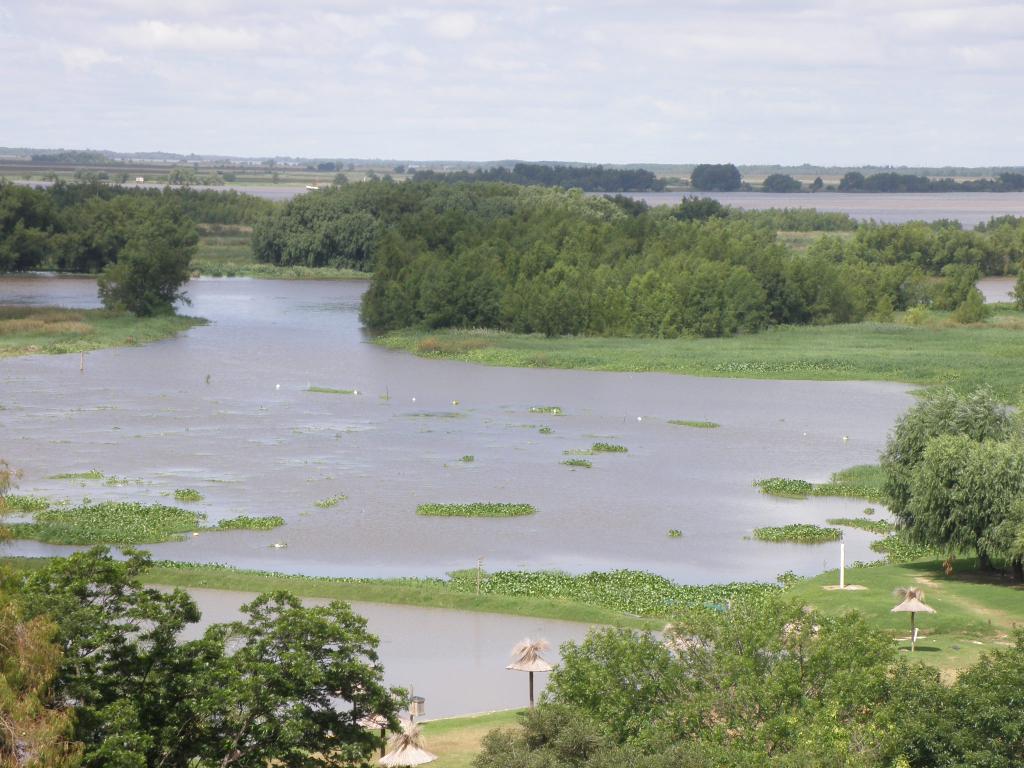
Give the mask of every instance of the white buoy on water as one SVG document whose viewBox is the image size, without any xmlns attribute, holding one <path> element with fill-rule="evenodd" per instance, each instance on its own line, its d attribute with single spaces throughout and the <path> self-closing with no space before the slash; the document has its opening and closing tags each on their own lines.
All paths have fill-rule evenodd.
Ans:
<svg viewBox="0 0 1024 768">
<path fill-rule="evenodd" d="M 276 384 L 275 387 L 276 390 L 279 390 L 281 386 L 280 384 Z"/>
</svg>

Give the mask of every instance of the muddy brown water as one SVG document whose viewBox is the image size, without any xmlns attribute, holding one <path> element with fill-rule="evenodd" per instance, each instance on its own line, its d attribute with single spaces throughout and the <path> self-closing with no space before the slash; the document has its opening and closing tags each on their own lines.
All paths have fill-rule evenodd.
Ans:
<svg viewBox="0 0 1024 768">
<path fill-rule="evenodd" d="M 512 647 L 523 638 L 546 639 L 552 647 L 543 656 L 553 664 L 560 660 L 559 647 L 567 641 L 581 642 L 589 629 L 588 625 L 572 622 L 441 609 L 354 602 L 351 609 L 368 620 L 368 630 L 379 637 L 378 651 L 386 685 L 412 689 L 426 699 L 426 719 L 522 707 L 528 704 L 528 679 L 525 673 L 506 670 Z M 255 597 L 254 593 L 206 589 L 188 589 L 203 614 L 200 622 L 187 627 L 180 636 L 183 640 L 199 638 L 210 624 L 235 621 L 244 618 L 238 608 Z M 548 679 L 548 674 L 536 674 L 535 684 L 538 697 Z M 305 605 L 325 605 L 327 600 L 303 599 Z"/>
<path fill-rule="evenodd" d="M 78 354 L 0 359 L 0 454 L 25 472 L 19 491 L 73 499 L 126 499 L 168 503 L 175 488 L 197 488 L 206 499 L 190 506 L 215 520 L 241 514 L 283 516 L 287 525 L 274 531 L 209 533 L 151 547 L 156 557 L 316 575 L 363 576 L 436 576 L 483 561 L 487 569 L 648 569 L 687 584 L 769 579 L 786 570 L 810 576 L 838 564 L 838 546 L 773 544 L 749 539 L 755 527 L 860 515 L 865 502 L 843 499 L 786 500 L 763 496 L 750 484 L 759 477 L 784 476 L 824 482 L 836 469 L 875 461 L 893 421 L 913 402 L 907 386 L 893 383 L 770 381 L 540 369 L 509 369 L 414 357 L 370 344 L 357 316 L 362 282 L 201 279 L 189 283 L 194 313 L 212 322 L 159 344 L 90 352 L 81 374 Z M 84 278 L 0 278 L 0 302 L 96 307 L 95 283 Z M 418 503 L 475 501 L 533 503 L 539 513 L 509 520 L 417 517 Z M 591 456 L 592 470 L 562 466 L 566 450 L 586 448 L 598 440 L 626 445 L 629 453 Z M 47 479 L 52 474 L 93 469 L 132 481 L 125 485 Z M 873 560 L 869 533 L 847 532 L 848 560 Z M 6 548 L 14 555 L 65 553 L 68 548 L 18 540 Z M 718 430 L 671 426 L 669 419 L 713 420 Z M 357 395 L 316 394 L 308 386 L 359 390 Z M 564 416 L 530 413 L 534 406 L 560 406 Z M 325 510 L 314 503 L 339 493 L 348 498 Z M 668 538 L 669 528 L 682 530 L 683 538 Z"/>
</svg>

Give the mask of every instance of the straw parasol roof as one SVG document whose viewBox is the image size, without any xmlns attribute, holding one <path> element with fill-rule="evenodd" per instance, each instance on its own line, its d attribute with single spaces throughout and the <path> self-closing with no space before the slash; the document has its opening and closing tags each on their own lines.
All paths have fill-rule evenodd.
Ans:
<svg viewBox="0 0 1024 768">
<path fill-rule="evenodd" d="M 550 672 L 554 667 L 540 656 L 541 652 L 548 650 L 550 646 L 546 640 L 532 641 L 528 637 L 512 648 L 513 661 L 505 669 L 528 672 Z"/>
<path fill-rule="evenodd" d="M 403 731 L 392 736 L 388 744 L 389 752 L 379 759 L 379 764 L 388 767 L 419 766 L 436 760 L 437 756 L 424 749 L 420 726 L 416 724 L 403 722 Z"/>
<path fill-rule="evenodd" d="M 936 613 L 934 609 L 923 602 L 924 598 L 923 590 L 916 588 L 905 589 L 901 588 L 896 590 L 894 594 L 898 597 L 902 598 L 902 602 L 891 609 L 891 612 L 906 612 L 915 613 L 919 612 Z"/>
<path fill-rule="evenodd" d="M 367 729 L 380 729 L 388 727 L 389 723 L 387 718 L 381 715 L 374 714 L 365 716 L 357 720 L 357 724 L 361 727 Z"/>
</svg>

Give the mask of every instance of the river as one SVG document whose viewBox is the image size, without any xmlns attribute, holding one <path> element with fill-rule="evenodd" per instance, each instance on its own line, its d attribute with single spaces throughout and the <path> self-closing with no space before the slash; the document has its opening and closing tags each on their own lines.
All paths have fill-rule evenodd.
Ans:
<svg viewBox="0 0 1024 768">
<path fill-rule="evenodd" d="M 750 484 L 759 477 L 784 476 L 824 482 L 837 469 L 875 461 L 893 422 L 913 401 L 906 385 L 878 382 L 769 381 L 581 371 L 495 368 L 416 357 L 371 345 L 357 318 L 362 282 L 199 279 L 188 284 L 194 312 L 212 323 L 154 345 L 90 352 L 82 374 L 77 354 L 0 359 L 0 454 L 24 471 L 20 492 L 81 500 L 113 497 L 163 503 L 176 488 L 197 488 L 206 499 L 193 506 L 213 520 L 239 514 L 283 516 L 287 525 L 271 532 L 216 532 L 150 547 L 156 557 L 318 575 L 373 576 L 436 576 L 483 561 L 485 569 L 646 569 L 687 584 L 771 579 L 788 569 L 807 576 L 838 565 L 838 546 L 763 543 L 750 539 L 754 527 L 861 514 L 862 500 L 812 498 L 803 502 L 763 496 Z M 78 278 L 0 278 L 0 302 L 96 307 L 95 281 Z M 418 503 L 475 501 L 526 502 L 540 510 L 534 517 L 506 519 L 425 518 L 415 515 Z M 593 468 L 575 470 L 561 464 L 566 450 L 586 448 L 597 440 L 625 444 L 629 453 L 593 456 Z M 47 479 L 53 474 L 94 469 L 131 481 L 125 485 Z M 869 533 L 847 532 L 848 559 L 872 560 Z M 68 549 L 20 540 L 6 547 L 11 554 L 54 554 Z M 723 425 L 716 430 L 669 425 L 669 419 L 711 420 Z M 310 385 L 359 391 L 349 396 L 308 392 Z M 325 510 L 314 503 L 339 493 L 348 498 Z M 536 406 L 559 406 L 564 415 L 530 413 Z"/>
</svg>

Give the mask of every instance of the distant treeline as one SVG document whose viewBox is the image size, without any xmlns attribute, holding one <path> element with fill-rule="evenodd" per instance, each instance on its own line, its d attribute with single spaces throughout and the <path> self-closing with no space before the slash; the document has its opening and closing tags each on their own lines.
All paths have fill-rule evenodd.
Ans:
<svg viewBox="0 0 1024 768">
<path fill-rule="evenodd" d="M 0 182 L 0 272 L 45 269 L 73 272 L 98 273 L 109 263 L 115 262 L 126 243 L 145 232 L 161 232 L 160 237 L 173 241 L 173 247 L 193 249 L 197 236 L 196 223 L 245 224 L 253 222 L 260 213 L 272 208 L 272 203 L 249 195 L 208 190 L 176 189 L 141 189 L 92 183 L 76 184 L 58 182 L 45 189 Z"/>
<path fill-rule="evenodd" d="M 1024 174 L 1009 172 L 1000 173 L 995 179 L 988 178 L 959 181 L 952 178 L 932 179 L 927 177 L 893 172 L 878 173 L 866 176 L 859 172 L 848 172 L 842 178 L 838 186 L 839 192 L 1013 192 L 1024 191 Z"/>
<path fill-rule="evenodd" d="M 549 187 L 576 188 L 593 192 L 629 192 L 660 191 L 665 189 L 665 183 L 650 171 L 639 169 L 606 168 L 602 166 L 571 166 L 517 163 L 510 169 L 501 167 L 444 173 L 428 170 L 416 171 L 413 175 L 414 181 L 438 181 L 451 183 L 466 182 L 501 182 L 519 185 L 532 185 Z"/>
<path fill-rule="evenodd" d="M 1024 256 L 1024 219 L 1005 217 L 971 232 L 952 222 L 859 226 L 845 215 L 798 211 L 742 212 L 704 198 L 688 198 L 675 208 L 652 208 L 629 198 L 589 197 L 578 192 L 494 183 L 396 183 L 379 180 L 295 198 L 259 222 L 254 230 L 254 254 L 272 263 L 370 268 L 374 275 L 363 302 L 362 317 L 369 327 L 380 330 L 407 327 L 487 327 L 519 332 L 621 336 L 725 335 L 780 324 L 855 322 L 920 305 L 953 310 L 975 295 L 974 281 L 982 274 L 1002 274 L 1014 269 Z M 798 254 L 778 240 L 778 230 L 854 231 L 845 237 L 823 236 Z"/>
<path fill-rule="evenodd" d="M 31 154 L 31 161 L 35 163 L 70 164 L 84 164 L 91 165 L 111 163 L 111 158 L 100 152 L 88 150 L 66 150 L 61 151 Z"/>
</svg>

